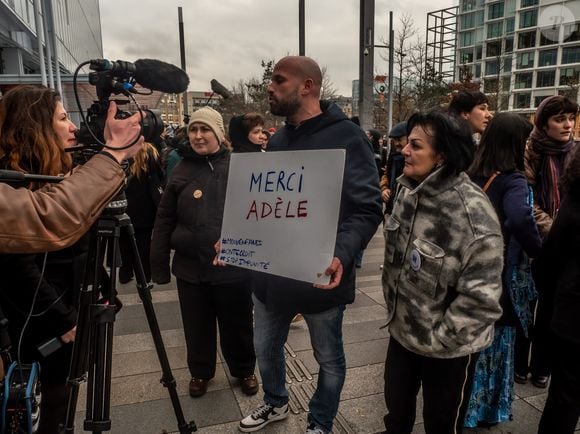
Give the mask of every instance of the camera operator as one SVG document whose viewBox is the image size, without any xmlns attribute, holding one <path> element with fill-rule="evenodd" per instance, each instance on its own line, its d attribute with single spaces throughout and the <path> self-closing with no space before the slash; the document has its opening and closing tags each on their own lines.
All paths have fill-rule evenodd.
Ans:
<svg viewBox="0 0 580 434">
<path fill-rule="evenodd" d="M 6 184 L 0 183 L 0 216 L 0 253 L 31 253 L 58 250 L 72 245 L 89 229 L 103 209 L 116 194 L 124 183 L 125 176 L 119 163 L 134 156 L 144 146 L 142 137 L 137 143 L 129 148 L 121 150 L 110 149 L 95 156 L 82 166 L 75 169 L 73 173 L 58 184 L 48 185 L 35 191 L 14 188 Z M 113 101 L 109 108 L 105 132 L 108 147 L 116 148 L 121 147 L 133 141 L 140 129 L 138 113 L 127 119 L 115 119 L 116 106 Z M 0 136 L 3 129 L 0 121 Z M 0 119 L 4 117 L 0 112 Z"/>
<path fill-rule="evenodd" d="M 26 363 L 36 360 L 41 364 L 40 378 L 42 395 L 40 424 L 37 434 L 55 433 L 66 414 L 67 397 L 65 384 L 76 330 L 76 302 L 84 268 L 87 243 L 82 239 L 64 250 L 45 255 L 19 254 L 0 255 L 0 303 L 10 323 L 9 333 L 12 340 L 14 355 Z M 70 172 L 72 166 L 71 157 L 64 150 L 76 144 L 76 126 L 70 121 L 58 94 L 50 89 L 42 86 L 20 85 L 8 91 L 0 101 L 0 166 L 4 169 L 44 175 L 57 175 Z M 56 244 L 70 245 L 89 228 L 83 220 L 88 212 L 77 210 L 79 203 L 90 210 L 90 221 L 94 219 L 123 181 L 117 158 L 121 159 L 131 154 L 108 151 L 108 155 L 96 156 L 97 161 L 87 168 L 82 168 L 78 171 L 90 175 L 87 180 L 87 189 L 97 189 L 100 182 L 94 175 L 108 175 L 110 185 L 108 194 L 102 191 L 93 203 L 87 202 L 84 191 L 77 195 L 75 185 L 47 187 L 44 193 L 50 196 L 61 194 L 74 212 L 66 213 L 52 201 L 47 208 L 36 207 L 44 216 L 55 213 L 61 217 L 74 215 L 68 235 L 64 226 L 67 222 L 53 223 L 38 237 L 32 237 L 31 246 L 45 245 L 44 235 L 63 234 Z M 115 138 L 130 142 L 138 133 L 139 114 L 127 119 L 129 127 L 119 124 L 113 119 L 116 109 L 115 104 L 109 107 L 106 137 L 110 142 Z M 43 359 L 37 347 L 57 336 L 63 345 Z M 14 219 L 12 231 L 28 233 L 27 222 Z M 33 190 L 42 187 L 37 182 L 29 185 L 19 185 Z"/>
</svg>

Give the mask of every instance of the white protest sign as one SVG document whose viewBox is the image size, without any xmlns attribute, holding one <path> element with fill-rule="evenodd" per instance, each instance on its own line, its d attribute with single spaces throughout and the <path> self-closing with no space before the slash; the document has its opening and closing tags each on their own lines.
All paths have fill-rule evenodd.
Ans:
<svg viewBox="0 0 580 434">
<path fill-rule="evenodd" d="M 227 264 L 308 282 L 327 284 L 330 276 L 325 276 L 324 272 L 331 262 L 334 254 L 345 159 L 345 150 L 319 150 L 232 154 L 230 164 L 222 230 L 219 259 Z"/>
</svg>

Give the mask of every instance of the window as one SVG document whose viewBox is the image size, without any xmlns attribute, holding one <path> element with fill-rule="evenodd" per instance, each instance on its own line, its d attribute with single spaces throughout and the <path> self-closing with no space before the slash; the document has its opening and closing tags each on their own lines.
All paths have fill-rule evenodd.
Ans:
<svg viewBox="0 0 580 434">
<path fill-rule="evenodd" d="M 475 12 L 475 25 L 478 26 L 482 26 L 484 22 L 484 10 L 480 10 Z"/>
<path fill-rule="evenodd" d="M 560 79 L 559 83 L 561 86 L 566 85 L 572 85 L 580 83 L 580 67 L 572 67 L 568 68 L 564 68 L 560 69 Z"/>
<path fill-rule="evenodd" d="M 461 51 L 460 59 L 460 63 L 464 64 L 465 63 L 472 63 L 474 59 L 473 49 L 469 49 L 471 50 L 467 50 Z"/>
<path fill-rule="evenodd" d="M 515 18 L 513 17 L 506 19 L 506 34 L 509 34 L 514 32 L 515 28 Z"/>
<path fill-rule="evenodd" d="M 495 57 L 501 55 L 501 41 L 493 41 L 495 42 L 491 42 L 487 43 L 486 48 L 486 57 Z"/>
<path fill-rule="evenodd" d="M 536 96 L 534 99 L 534 107 L 538 107 L 542 101 L 548 97 L 549 97 L 548 95 L 544 95 L 542 96 Z"/>
<path fill-rule="evenodd" d="M 513 38 L 508 38 L 506 39 L 505 40 L 505 51 L 506 53 L 510 53 L 513 52 L 514 45 L 514 41 Z"/>
<path fill-rule="evenodd" d="M 522 28 L 533 27 L 537 25 L 538 10 L 536 9 L 532 9 L 534 10 L 531 10 L 520 12 L 520 17 L 519 28 Z"/>
<path fill-rule="evenodd" d="M 516 69 L 520 69 L 531 68 L 534 66 L 534 52 L 532 51 L 533 52 L 518 53 L 516 59 Z"/>
<path fill-rule="evenodd" d="M 575 23 L 573 24 L 569 24 L 564 26 L 564 42 L 580 41 L 580 23 Z"/>
<path fill-rule="evenodd" d="M 535 47 L 536 41 L 536 30 L 532 31 L 521 33 L 518 34 L 518 48 L 530 48 Z"/>
<path fill-rule="evenodd" d="M 475 50 L 475 54 L 476 60 L 480 60 L 482 59 L 482 55 L 483 47 L 481 46 L 476 46 Z"/>
<path fill-rule="evenodd" d="M 538 0 L 521 0 L 520 7 L 522 8 L 536 5 L 538 4 Z"/>
<path fill-rule="evenodd" d="M 487 78 L 489 79 L 484 79 L 484 91 L 487 93 L 495 93 L 499 91 L 498 86 L 498 82 L 497 78 Z"/>
<path fill-rule="evenodd" d="M 532 72 L 528 72 L 526 73 L 520 73 L 515 75 L 515 89 L 531 88 L 532 86 L 532 82 L 533 74 Z"/>
<path fill-rule="evenodd" d="M 509 95 L 500 95 L 500 109 L 504 111 L 507 111 L 509 107 Z"/>
<path fill-rule="evenodd" d="M 461 25 L 460 29 L 463 30 L 470 29 L 475 27 L 475 13 L 468 13 L 470 14 L 466 14 L 461 17 Z"/>
<path fill-rule="evenodd" d="M 488 19 L 490 20 L 500 18 L 504 16 L 504 3 L 502 2 L 497 2 L 499 3 L 495 3 L 488 6 Z"/>
<path fill-rule="evenodd" d="M 460 33 L 460 46 L 465 47 L 463 46 L 468 46 L 473 45 L 473 31 L 470 31 L 466 32 Z"/>
<path fill-rule="evenodd" d="M 574 63 L 580 63 L 580 46 L 576 46 L 572 47 L 567 47 L 563 48 L 562 53 L 562 58 L 561 63 L 563 64 Z"/>
<path fill-rule="evenodd" d="M 498 74 L 499 70 L 497 61 L 488 61 L 487 63 L 486 61 L 485 71 L 485 75 L 494 75 Z"/>
<path fill-rule="evenodd" d="M 481 64 L 479 63 L 475 65 L 475 78 L 480 78 L 481 76 Z"/>
<path fill-rule="evenodd" d="M 502 77 L 502 91 L 507 92 L 510 90 L 511 81 L 511 77 Z"/>
<path fill-rule="evenodd" d="M 538 67 L 556 65 L 557 63 L 557 58 L 558 50 L 556 49 L 551 49 L 549 50 L 544 50 L 539 52 Z"/>
<path fill-rule="evenodd" d="M 512 57 L 510 56 L 505 58 L 504 57 L 503 66 L 503 72 L 506 73 L 511 72 L 512 70 Z"/>
<path fill-rule="evenodd" d="M 537 72 L 536 83 L 536 87 L 550 87 L 555 85 L 555 70 L 551 70 L 547 71 L 539 71 Z"/>
<path fill-rule="evenodd" d="M 503 34 L 503 21 L 499 21 L 497 22 L 489 23 L 487 27 L 487 39 L 501 37 Z"/>
<path fill-rule="evenodd" d="M 556 44 L 559 40 L 559 36 L 560 28 L 559 26 L 555 27 L 544 28 L 540 29 L 540 45 L 542 46 Z"/>
<path fill-rule="evenodd" d="M 476 1 L 478 0 L 464 0 L 463 4 L 463 8 L 462 11 L 470 11 L 476 8 Z"/>
<path fill-rule="evenodd" d="M 515 108 L 529 108 L 530 106 L 531 98 L 531 94 L 529 93 L 518 93 L 514 95 L 514 104 Z"/>
</svg>

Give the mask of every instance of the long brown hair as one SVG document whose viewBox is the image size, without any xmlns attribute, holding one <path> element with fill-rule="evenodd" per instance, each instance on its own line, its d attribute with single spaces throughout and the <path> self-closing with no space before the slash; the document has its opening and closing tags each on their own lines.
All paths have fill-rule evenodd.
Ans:
<svg viewBox="0 0 580 434">
<path fill-rule="evenodd" d="M 71 156 L 60 146 L 58 137 L 53 127 L 53 118 L 56 105 L 61 99 L 57 92 L 44 86 L 28 85 L 19 85 L 7 91 L 0 100 L 0 157 L 5 160 L 9 169 L 29 173 L 36 173 L 44 175 L 56 175 L 68 172 L 72 166 Z"/>
<path fill-rule="evenodd" d="M 148 173 L 149 169 L 149 159 L 158 160 L 159 158 L 159 154 L 155 146 L 150 143 L 145 143 L 146 146 L 142 147 L 137 154 L 136 154 L 130 167 L 130 171 L 132 175 L 140 179 L 140 178 Z"/>
</svg>

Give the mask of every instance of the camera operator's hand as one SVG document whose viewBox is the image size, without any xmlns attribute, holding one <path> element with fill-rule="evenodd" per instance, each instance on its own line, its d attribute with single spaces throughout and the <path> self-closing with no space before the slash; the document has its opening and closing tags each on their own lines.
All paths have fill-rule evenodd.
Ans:
<svg viewBox="0 0 580 434">
<path fill-rule="evenodd" d="M 76 331 L 77 327 L 75 325 L 71 330 L 60 336 L 60 340 L 64 343 L 67 343 L 74 342 L 76 337 Z"/>
<path fill-rule="evenodd" d="M 114 149 L 125 147 L 136 139 L 140 133 L 141 128 L 140 125 L 141 116 L 138 112 L 125 119 L 114 119 L 117 112 L 117 104 L 112 100 L 109 105 L 104 132 L 107 147 L 106 151 L 112 155 L 119 163 L 134 156 L 142 148 L 144 141 L 144 137 L 140 136 L 138 141 L 132 146 L 126 149 Z"/>
</svg>

